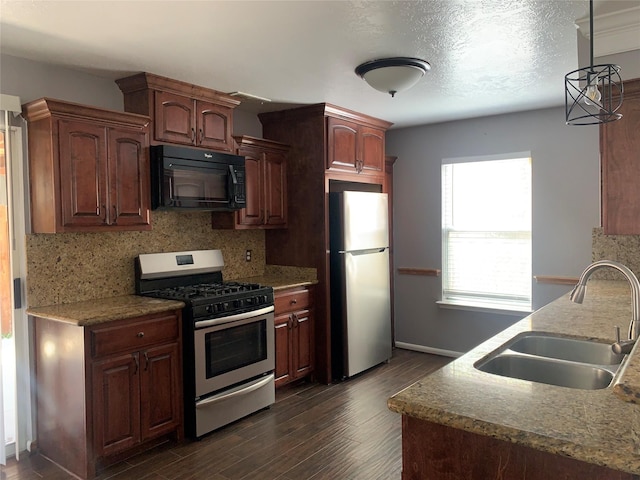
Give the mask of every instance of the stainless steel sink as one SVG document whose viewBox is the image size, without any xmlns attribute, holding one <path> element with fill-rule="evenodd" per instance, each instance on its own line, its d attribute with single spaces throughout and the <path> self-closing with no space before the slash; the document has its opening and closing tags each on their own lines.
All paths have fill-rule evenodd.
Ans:
<svg viewBox="0 0 640 480">
<path fill-rule="evenodd" d="M 595 342 L 596 341 L 581 340 L 563 337 L 538 334 L 528 334 L 519 338 L 508 346 L 508 349 L 517 352 L 534 355 L 572 361 L 597 365 L 617 365 L 622 362 L 624 355 L 614 353 L 610 344 Z"/>
<path fill-rule="evenodd" d="M 586 364 L 552 359 L 542 357 L 507 354 L 502 354 L 492 358 L 476 368 L 485 372 L 508 377 L 577 389 L 601 389 L 606 388 L 610 385 L 614 375 L 612 371 Z"/>
<path fill-rule="evenodd" d="M 541 332 L 529 332 L 517 336 L 505 343 L 500 349 L 476 363 L 474 367 L 484 372 L 502 376 L 576 389 L 601 389 L 609 387 L 625 356 L 612 351 L 610 344 L 587 340 L 574 339 Z"/>
</svg>

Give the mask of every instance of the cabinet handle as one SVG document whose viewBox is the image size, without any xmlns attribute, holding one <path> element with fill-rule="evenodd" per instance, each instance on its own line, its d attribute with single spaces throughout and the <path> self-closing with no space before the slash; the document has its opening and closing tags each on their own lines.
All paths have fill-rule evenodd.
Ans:
<svg viewBox="0 0 640 480">
<path fill-rule="evenodd" d="M 145 332 L 142 331 L 138 332 L 136 336 L 139 338 L 143 338 L 144 337 L 144 333 Z"/>
<path fill-rule="evenodd" d="M 191 131 L 191 141 L 194 145 L 195 143 L 196 137 L 196 133 L 194 128 L 192 126 Z"/>
<path fill-rule="evenodd" d="M 291 330 L 292 328 L 292 322 L 293 324 L 291 317 L 291 315 L 288 321 L 287 320 L 288 329 Z"/>
<path fill-rule="evenodd" d="M 198 143 L 202 143 L 204 138 L 204 135 L 203 130 L 201 127 L 199 130 L 199 138 Z"/>
<path fill-rule="evenodd" d="M 118 210 L 116 205 L 113 205 L 114 219 L 114 221 L 117 221 L 118 215 Z"/>
<path fill-rule="evenodd" d="M 133 357 L 135 361 L 135 368 L 134 375 L 138 373 L 139 367 L 139 363 L 137 355 L 134 354 Z"/>
<path fill-rule="evenodd" d="M 294 324 L 294 328 L 297 328 L 298 326 L 298 319 L 297 314 L 293 313 L 291 314 Z"/>
<path fill-rule="evenodd" d="M 149 358 L 147 353 L 145 350 L 144 354 L 145 362 L 145 371 L 147 371 L 149 366 Z"/>
<path fill-rule="evenodd" d="M 296 305 L 297 303 L 297 298 L 296 300 L 295 298 L 291 300 L 290 303 L 292 305 Z"/>
</svg>

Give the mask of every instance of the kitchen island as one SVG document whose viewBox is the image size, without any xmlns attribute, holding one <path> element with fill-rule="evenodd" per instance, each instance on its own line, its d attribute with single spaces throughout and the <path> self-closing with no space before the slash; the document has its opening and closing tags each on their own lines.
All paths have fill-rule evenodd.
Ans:
<svg viewBox="0 0 640 480">
<path fill-rule="evenodd" d="M 500 376 L 480 371 L 473 366 L 517 335 L 529 331 L 543 332 L 613 343 L 614 326 L 618 324 L 625 333 L 631 317 L 630 289 L 626 281 L 590 280 L 583 305 L 571 303 L 567 294 L 506 329 L 454 361 L 388 399 L 388 408 L 403 415 L 403 479 L 478 478 L 555 478 L 634 479 L 640 472 L 640 405 L 633 403 L 640 391 L 640 356 L 637 343 L 610 387 L 597 390 L 572 389 Z"/>
</svg>

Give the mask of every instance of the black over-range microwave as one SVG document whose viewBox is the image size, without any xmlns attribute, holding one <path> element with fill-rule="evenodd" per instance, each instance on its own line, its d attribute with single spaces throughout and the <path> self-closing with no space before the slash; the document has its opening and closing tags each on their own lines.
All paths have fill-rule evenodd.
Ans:
<svg viewBox="0 0 640 480">
<path fill-rule="evenodd" d="M 241 156 L 192 148 L 169 145 L 150 146 L 152 209 L 163 208 L 178 208 L 216 211 L 237 210 L 245 207 L 245 158 Z"/>
</svg>

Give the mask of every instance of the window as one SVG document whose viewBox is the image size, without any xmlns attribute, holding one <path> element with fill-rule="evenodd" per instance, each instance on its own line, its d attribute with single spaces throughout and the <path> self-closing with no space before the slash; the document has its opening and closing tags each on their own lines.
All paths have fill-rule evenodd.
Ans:
<svg viewBox="0 0 640 480">
<path fill-rule="evenodd" d="M 531 307 L 532 262 L 531 257 L 531 161 L 529 153 L 500 158 L 445 159 L 442 166 L 442 186 L 443 290 L 442 303 L 521 311 L 529 311 Z"/>
</svg>

